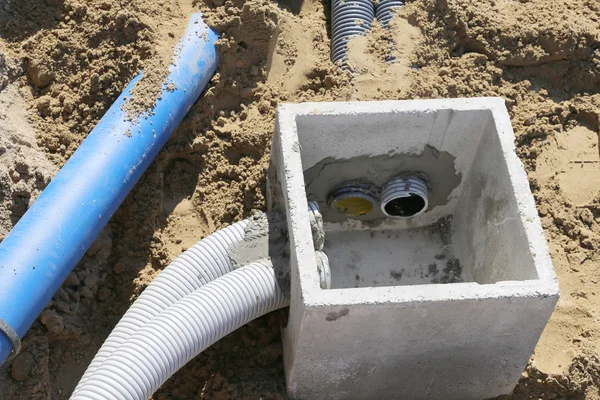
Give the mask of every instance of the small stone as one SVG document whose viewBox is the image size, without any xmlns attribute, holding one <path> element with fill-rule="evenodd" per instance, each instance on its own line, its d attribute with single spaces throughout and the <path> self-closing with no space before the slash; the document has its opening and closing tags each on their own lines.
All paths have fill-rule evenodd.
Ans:
<svg viewBox="0 0 600 400">
<path fill-rule="evenodd" d="M 98 283 L 99 278 L 98 276 L 94 274 L 90 274 L 85 278 L 84 283 L 85 286 L 91 289 L 92 288 Z"/>
<path fill-rule="evenodd" d="M 125 263 L 121 262 L 117 262 L 113 267 L 113 272 L 116 274 L 120 274 L 124 272 L 126 268 L 126 267 Z"/>
<path fill-rule="evenodd" d="M 102 231 L 87 251 L 86 255 L 91 257 L 95 255 L 98 259 L 99 262 L 103 262 L 109 257 L 112 250 L 112 232 L 109 226 Z"/>
<path fill-rule="evenodd" d="M 58 149 L 58 145 L 57 143 L 53 141 L 46 144 L 47 149 L 52 152 L 56 152 Z"/>
<path fill-rule="evenodd" d="M 589 209 L 585 208 L 584 208 L 582 209 L 581 209 L 579 217 L 581 221 L 588 225 L 589 227 L 594 222 L 594 218 L 593 214 Z"/>
<path fill-rule="evenodd" d="M 30 197 L 31 195 L 31 188 L 23 181 L 19 181 L 13 188 L 13 195 L 15 196 Z"/>
<path fill-rule="evenodd" d="M 25 160 L 21 159 L 15 161 L 15 170 L 20 173 L 23 174 L 28 174 L 29 170 L 29 166 Z"/>
<path fill-rule="evenodd" d="M 50 333 L 56 335 L 62 332 L 64 328 L 64 322 L 62 318 L 54 310 L 46 309 L 40 314 L 39 319 L 42 323 L 47 329 Z"/>
<path fill-rule="evenodd" d="M 85 286 L 81 288 L 79 292 L 82 298 L 91 299 L 93 298 L 93 293 L 89 287 Z"/>
<path fill-rule="evenodd" d="M 112 240 L 113 239 L 109 238 L 105 241 L 105 243 L 98 253 L 96 253 L 95 257 L 98 263 L 101 264 L 105 264 L 111 254 L 112 250 Z"/>
<path fill-rule="evenodd" d="M 593 240 L 589 238 L 584 238 L 586 239 L 581 240 L 581 243 L 582 247 L 589 249 L 593 249 L 595 246 L 595 244 Z"/>
<path fill-rule="evenodd" d="M 29 201 L 30 200 L 29 196 L 14 196 L 13 199 L 13 204 L 11 205 L 11 209 L 12 211 L 14 216 L 19 217 L 23 216 L 27 210 L 28 209 Z"/>
<path fill-rule="evenodd" d="M 24 353 L 20 353 L 14 360 L 12 365 L 11 374 L 12 378 L 19 382 L 21 382 L 27 379 L 34 364 L 34 361 L 30 354 Z"/>
<path fill-rule="evenodd" d="M 50 108 L 52 99 L 51 96 L 45 95 L 43 96 L 42 96 L 36 101 L 36 105 L 39 111 L 41 111 L 46 110 Z"/>
<path fill-rule="evenodd" d="M 83 276 L 82 278 L 82 274 L 78 274 L 80 280 L 84 280 L 85 278 L 86 277 L 92 273 L 92 271 L 96 271 L 100 268 L 100 264 L 98 262 L 95 258 L 91 258 L 82 263 L 85 268 L 83 272 Z"/>
<path fill-rule="evenodd" d="M 84 265 L 85 269 L 79 270 L 76 273 L 78 278 L 82 283 L 89 274 L 90 276 L 91 271 L 89 270 L 88 266 L 85 265 L 85 262 Z"/>
<path fill-rule="evenodd" d="M 11 176 L 12 181 L 15 183 L 19 182 L 21 178 L 21 177 L 18 171 L 14 170 L 16 171 L 12 171 Z"/>
<path fill-rule="evenodd" d="M 68 302 L 69 298 L 69 294 L 63 289 L 61 288 L 60 287 L 56 294 L 57 298 L 65 302 Z"/>
<path fill-rule="evenodd" d="M 78 303 L 80 300 L 80 292 L 75 292 L 70 295 L 70 296 L 72 300 L 76 303 Z"/>
<path fill-rule="evenodd" d="M 64 283 L 64 285 L 71 286 L 78 286 L 81 284 L 79 279 L 75 273 L 73 272 L 69 274 Z"/>
<path fill-rule="evenodd" d="M 54 302 L 54 308 L 55 308 L 59 311 L 63 312 L 64 313 L 69 313 L 71 312 L 70 305 L 66 302 L 61 300 L 57 300 L 59 301 Z"/>
<path fill-rule="evenodd" d="M 101 238 L 97 238 L 88 249 L 86 253 L 86 255 L 91 257 L 92 256 L 96 254 L 99 251 L 103 244 Z"/>
<path fill-rule="evenodd" d="M 97 296 L 100 301 L 103 301 L 107 299 L 111 296 L 111 290 L 107 287 L 103 286 L 98 290 L 98 294 Z"/>
<path fill-rule="evenodd" d="M 28 75 L 32 83 L 37 87 L 41 88 L 47 86 L 52 83 L 54 79 L 54 75 L 51 71 L 48 66 L 38 60 L 34 60 L 29 62 L 27 70 Z"/>
<path fill-rule="evenodd" d="M 250 74 L 255 77 L 259 75 L 260 71 L 258 67 L 255 65 L 254 65 L 250 67 Z"/>
</svg>

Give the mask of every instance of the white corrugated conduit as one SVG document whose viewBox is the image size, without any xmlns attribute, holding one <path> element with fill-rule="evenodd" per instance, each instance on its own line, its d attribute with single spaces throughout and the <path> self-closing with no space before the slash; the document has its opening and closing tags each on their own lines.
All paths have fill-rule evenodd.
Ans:
<svg viewBox="0 0 600 400">
<path fill-rule="evenodd" d="M 75 396 L 91 375 L 122 343 L 141 327 L 164 310 L 190 293 L 210 282 L 232 271 L 233 267 L 227 251 L 243 240 L 249 220 L 244 220 L 216 232 L 197 243 L 178 257 L 158 275 L 142 293 L 121 319 L 101 347 L 84 374 L 73 394 Z"/>
<path fill-rule="evenodd" d="M 256 263 L 235 270 L 205 285 L 166 309 L 132 335 L 97 368 L 89 377 L 72 399 L 124 399 L 139 400 L 148 398 L 174 373 L 202 351 L 223 337 L 249 322 L 265 314 L 289 305 L 289 297 L 282 292 L 277 281 L 276 271 L 272 266 Z"/>
<path fill-rule="evenodd" d="M 289 294 L 281 289 L 281 275 L 267 258 L 234 270 L 229 255 L 230 250 L 245 239 L 245 231 L 250 221 L 246 220 L 214 233 L 181 255 L 154 280 L 136 301 L 117 325 L 90 365 L 71 398 L 76 400 L 91 399 L 95 400 L 116 399 L 141 400 L 149 398 L 167 379 L 199 353 L 228 334 L 256 318 L 289 305 Z M 309 208 L 312 224 L 316 231 L 315 248 L 321 249 L 323 239 L 322 222 L 317 204 L 312 202 Z M 327 256 L 316 250 L 315 255 L 323 288 L 329 287 L 331 276 Z"/>
</svg>

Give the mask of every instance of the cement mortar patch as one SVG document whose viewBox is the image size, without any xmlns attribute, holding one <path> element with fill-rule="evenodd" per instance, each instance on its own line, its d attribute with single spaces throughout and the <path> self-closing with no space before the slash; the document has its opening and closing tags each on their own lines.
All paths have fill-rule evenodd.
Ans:
<svg viewBox="0 0 600 400">
<path fill-rule="evenodd" d="M 411 154 L 401 155 L 394 155 L 388 154 L 377 156 L 362 156 L 349 159 L 338 159 L 328 158 L 318 163 L 305 171 L 306 191 L 309 200 L 317 201 L 321 207 L 324 219 L 328 222 L 343 222 L 346 217 L 327 206 L 327 200 L 332 188 L 358 177 L 367 179 L 380 188 L 388 181 L 403 171 L 416 171 L 425 174 L 430 191 L 429 198 L 429 208 L 446 205 L 452 192 L 459 184 L 461 180 L 461 174 L 454 169 L 455 157 L 446 152 L 441 152 L 430 146 L 426 146 L 423 152 L 417 156 Z M 353 217 L 353 219 L 364 220 L 375 220 L 387 217 L 376 207 L 374 211 L 368 215 L 360 217 Z"/>
</svg>

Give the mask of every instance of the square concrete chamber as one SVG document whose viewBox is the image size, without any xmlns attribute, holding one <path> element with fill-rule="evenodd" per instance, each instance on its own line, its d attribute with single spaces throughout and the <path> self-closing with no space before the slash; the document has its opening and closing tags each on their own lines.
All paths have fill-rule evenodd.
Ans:
<svg viewBox="0 0 600 400">
<path fill-rule="evenodd" d="M 269 207 L 284 210 L 288 220 L 291 267 L 291 303 L 289 318 L 283 332 L 285 370 L 289 395 L 295 399 L 485 399 L 512 392 L 558 300 L 559 290 L 524 168 L 515 153 L 514 134 L 502 98 L 476 98 L 472 99 L 286 104 L 279 108 L 273 145 L 269 184 Z M 378 208 L 367 216 L 348 217 L 328 206 L 328 195 L 343 182 L 356 179 L 367 179 L 378 186 L 408 170 L 426 174 L 429 187 L 429 207 L 424 213 L 408 219 L 387 218 Z M 314 253 L 306 199 L 318 201 L 325 226 L 325 249 L 331 268 L 331 288 L 321 288 Z"/>
</svg>

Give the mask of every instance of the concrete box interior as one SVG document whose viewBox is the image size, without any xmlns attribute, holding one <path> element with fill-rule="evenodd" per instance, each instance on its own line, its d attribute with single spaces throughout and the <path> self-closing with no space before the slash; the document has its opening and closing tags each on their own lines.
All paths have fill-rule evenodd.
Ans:
<svg viewBox="0 0 600 400">
<path fill-rule="evenodd" d="M 471 110 L 457 111 L 445 110 L 434 113 L 394 113 L 331 115 L 299 115 L 296 120 L 307 198 L 318 202 L 325 221 L 326 240 L 325 251 L 329 258 L 332 272 L 332 288 L 341 288 L 472 282 L 487 284 L 503 281 L 518 281 L 538 278 L 519 215 L 508 170 L 490 110 Z M 430 188 L 428 211 L 409 220 L 389 219 L 377 208 L 370 216 L 349 219 L 327 205 L 329 192 L 344 182 L 356 179 L 367 179 L 380 187 L 403 171 L 417 171 L 427 174 Z M 449 122 L 442 130 L 431 130 L 436 123 Z"/>
<path fill-rule="evenodd" d="M 292 303 L 288 326 L 283 332 L 288 390 L 293 398 L 384 398 L 484 398 L 508 393 L 516 383 L 558 299 L 557 284 L 523 167 L 514 152 L 514 135 L 501 98 L 285 105 L 280 108 L 273 148 L 270 198 L 271 206 L 286 209 L 290 234 L 292 269 Z M 429 189 L 429 207 L 424 213 L 408 219 L 387 218 L 377 207 L 370 215 L 350 218 L 328 206 L 328 195 L 343 182 L 365 178 L 379 187 L 398 174 L 409 171 L 425 174 Z M 307 199 L 318 202 L 324 219 L 325 247 L 331 270 L 331 288 L 318 287 L 318 276 L 308 239 L 311 231 L 304 213 Z M 348 344 L 345 350 L 336 341 Z M 512 340 L 500 336 L 514 335 Z"/>
</svg>

